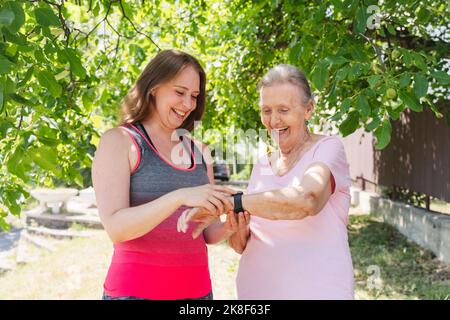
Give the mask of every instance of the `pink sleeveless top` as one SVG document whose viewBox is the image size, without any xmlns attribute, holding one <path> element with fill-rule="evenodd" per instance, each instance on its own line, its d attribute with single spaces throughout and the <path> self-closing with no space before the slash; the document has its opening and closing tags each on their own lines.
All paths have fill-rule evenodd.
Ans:
<svg viewBox="0 0 450 320">
<path fill-rule="evenodd" d="M 191 235 L 195 224 L 191 224 L 186 233 L 177 232 L 177 220 L 186 207 L 181 207 L 156 227 L 143 236 L 126 242 L 115 244 L 112 259 L 104 285 L 104 290 L 107 295 L 114 297 L 133 296 L 141 298 L 156 300 L 166 300 L 204 297 L 211 292 L 211 283 L 208 265 L 207 248 L 203 236 L 193 239 Z M 130 206 L 137 206 L 153 200 L 167 193 L 180 188 L 196 186 L 208 183 L 208 179 L 205 166 L 194 161 L 192 168 L 186 169 L 177 168 L 163 159 L 158 153 L 142 130 L 133 125 L 129 125 L 127 129 L 140 153 L 138 163 L 130 178 Z M 196 147 L 191 143 L 191 155 Z"/>
</svg>

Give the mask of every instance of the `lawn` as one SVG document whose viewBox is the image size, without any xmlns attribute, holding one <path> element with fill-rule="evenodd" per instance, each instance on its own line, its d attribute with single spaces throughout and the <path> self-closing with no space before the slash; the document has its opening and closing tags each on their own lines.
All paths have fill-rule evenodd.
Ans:
<svg viewBox="0 0 450 320">
<path fill-rule="evenodd" d="M 371 216 L 363 215 L 350 215 L 349 236 L 354 266 L 356 286 L 356 299 L 450 299 L 450 266 L 437 261 L 432 253 L 421 248 L 409 241 L 393 228 Z M 0 299 L 100 299 L 102 291 L 102 285 L 112 253 L 112 246 L 104 231 L 95 231 L 93 236 L 87 239 L 61 240 L 57 241 L 55 252 L 42 253 L 39 259 L 0 276 Z M 235 299 L 234 281 L 237 269 L 239 256 L 224 244 L 209 247 L 211 272 L 215 299 Z"/>
<path fill-rule="evenodd" d="M 356 287 L 356 299 L 450 299 L 450 265 L 442 263 L 436 259 L 433 253 L 420 247 L 403 236 L 394 228 L 371 216 L 350 216 L 349 238 L 354 268 Z M 380 271 L 381 284 L 374 279 L 374 273 L 376 269 Z"/>
</svg>

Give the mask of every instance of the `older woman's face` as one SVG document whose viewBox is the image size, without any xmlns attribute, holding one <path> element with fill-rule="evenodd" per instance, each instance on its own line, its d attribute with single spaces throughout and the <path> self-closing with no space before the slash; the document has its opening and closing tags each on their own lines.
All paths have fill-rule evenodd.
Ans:
<svg viewBox="0 0 450 320">
<path fill-rule="evenodd" d="M 289 83 L 284 83 L 262 88 L 260 92 L 260 103 L 261 118 L 262 122 L 267 129 L 270 135 L 278 144 L 281 150 L 288 150 L 293 147 L 301 141 L 306 133 L 305 126 L 305 120 L 310 119 L 312 108 L 311 102 L 304 106 L 304 98 L 298 87 Z"/>
</svg>

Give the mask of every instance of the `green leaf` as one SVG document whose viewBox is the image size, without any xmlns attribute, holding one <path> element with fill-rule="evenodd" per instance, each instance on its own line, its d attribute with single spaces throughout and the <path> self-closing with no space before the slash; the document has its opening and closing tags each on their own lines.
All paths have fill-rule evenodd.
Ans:
<svg viewBox="0 0 450 320">
<path fill-rule="evenodd" d="M 46 70 L 37 73 L 36 76 L 37 77 L 40 84 L 49 90 L 52 95 L 56 98 L 61 96 L 62 92 L 62 88 L 61 86 L 56 80 L 53 74 Z"/>
<path fill-rule="evenodd" d="M 14 127 L 12 123 L 7 121 L 0 121 L 0 139 L 4 138 L 6 136 L 7 132 L 9 129 Z"/>
<path fill-rule="evenodd" d="M 376 129 L 380 124 L 381 120 L 377 117 L 376 117 L 372 119 L 372 121 L 365 126 L 366 131 L 370 132 Z"/>
<path fill-rule="evenodd" d="M 7 202 L 6 201 L 6 205 L 11 213 L 14 215 L 18 216 L 19 215 L 21 211 L 21 207 L 15 203 Z"/>
<path fill-rule="evenodd" d="M 28 153 L 31 158 L 33 161 L 35 163 L 40 167 L 45 170 L 52 172 L 58 171 L 57 164 L 57 156 L 56 152 L 53 148 L 45 146 L 43 146 L 36 149 L 30 149 Z"/>
<path fill-rule="evenodd" d="M 5 53 L 5 55 L 10 57 L 14 57 L 16 54 L 18 49 L 18 45 L 17 45 L 13 43 L 12 43 L 6 48 Z"/>
<path fill-rule="evenodd" d="M 47 62 L 47 61 L 42 50 L 38 49 L 33 52 L 33 53 L 36 60 L 38 62 L 41 64 L 46 64 Z"/>
<path fill-rule="evenodd" d="M 58 81 L 65 78 L 69 77 L 70 73 L 70 71 L 68 70 L 64 70 L 62 71 L 56 75 L 55 74 L 55 79 Z"/>
<path fill-rule="evenodd" d="M 30 66 L 32 67 L 28 68 L 26 73 L 23 79 L 17 83 L 17 87 L 20 87 L 26 84 L 31 78 L 33 74 L 34 70 L 34 66 Z"/>
<path fill-rule="evenodd" d="M 351 56 L 356 60 L 362 62 L 366 62 L 371 59 L 372 59 L 367 53 L 366 51 L 360 49 L 362 48 L 360 47 L 356 46 L 352 46 L 350 50 L 351 50 Z"/>
<path fill-rule="evenodd" d="M 403 111 L 402 108 L 393 108 L 389 107 L 388 106 L 387 111 L 389 115 L 392 120 L 398 120 L 400 116 L 401 111 Z"/>
<path fill-rule="evenodd" d="M 79 170 L 72 168 L 70 171 L 69 176 L 73 178 L 74 182 L 81 188 L 85 187 L 84 186 L 84 181 L 83 177 L 80 172 Z"/>
<path fill-rule="evenodd" d="M 35 16 L 38 24 L 45 27 L 54 26 L 61 26 L 60 20 L 59 19 L 51 8 L 36 8 L 34 11 Z"/>
<path fill-rule="evenodd" d="M 443 117 L 443 115 L 438 109 L 431 101 L 427 101 L 431 110 L 432 110 L 436 117 L 437 118 L 439 119 Z"/>
<path fill-rule="evenodd" d="M 346 98 L 342 101 L 340 111 L 345 112 L 347 112 L 351 105 L 352 99 L 350 98 Z"/>
<path fill-rule="evenodd" d="M 4 82 L 4 91 L 5 95 L 8 94 L 8 95 L 13 93 L 16 92 L 16 84 L 11 78 L 7 76 L 6 78 L 6 82 Z"/>
<path fill-rule="evenodd" d="M 92 11 L 93 11 L 94 16 L 97 17 L 100 11 L 100 2 L 97 2 L 94 7 Z"/>
<path fill-rule="evenodd" d="M 5 57 L 1 55 L 0 56 L 0 75 L 6 74 L 10 73 L 13 69 L 15 65 L 15 64 Z"/>
<path fill-rule="evenodd" d="M 46 145 L 51 146 L 56 146 L 59 144 L 59 140 L 57 138 L 58 130 L 51 128 L 47 126 L 44 125 L 39 128 L 39 132 L 37 136 L 39 140 L 40 141 Z"/>
<path fill-rule="evenodd" d="M 425 72 L 428 70 L 427 66 L 423 58 L 419 53 L 413 52 L 412 51 L 412 55 L 414 60 L 415 65 L 420 69 Z"/>
<path fill-rule="evenodd" d="M 330 56 L 326 58 L 327 62 L 328 60 L 330 64 L 335 65 L 339 65 L 337 66 L 344 64 L 348 62 L 349 60 L 342 56 Z"/>
<path fill-rule="evenodd" d="M 27 40 L 26 36 L 20 33 L 12 33 L 6 28 L 1 29 L 2 33 L 3 31 L 3 36 L 5 37 L 6 41 L 16 44 L 20 46 L 20 50 L 26 50 L 31 51 L 34 49 L 29 46 L 30 43 Z"/>
<path fill-rule="evenodd" d="M 404 64 L 405 62 L 406 67 L 410 67 L 413 63 L 413 58 L 409 50 L 405 49 L 401 49 L 403 60 Z"/>
<path fill-rule="evenodd" d="M 375 88 L 378 83 L 379 83 L 382 78 L 382 76 L 380 75 L 372 75 L 374 76 L 370 76 L 367 80 L 371 88 Z"/>
<path fill-rule="evenodd" d="M 414 92 L 417 98 L 419 99 L 427 94 L 428 88 L 428 82 L 426 76 L 421 73 L 417 73 L 414 78 Z"/>
<path fill-rule="evenodd" d="M 293 64 L 297 64 L 299 61 L 300 55 L 302 48 L 301 44 L 298 42 L 296 42 L 292 47 L 289 52 L 289 61 Z"/>
<path fill-rule="evenodd" d="M 11 229 L 10 225 L 6 222 L 5 218 L 7 215 L 7 213 L 0 208 L 0 229 L 7 232 L 8 231 Z"/>
<path fill-rule="evenodd" d="M 322 90 L 324 87 L 328 78 L 329 74 L 328 68 L 327 64 L 323 61 L 320 61 L 316 66 L 313 71 L 312 77 L 311 79 L 313 83 L 318 90 Z"/>
<path fill-rule="evenodd" d="M 411 80 L 411 75 L 407 73 L 404 73 L 400 78 L 399 82 L 399 86 L 401 89 L 406 87 L 410 84 Z"/>
<path fill-rule="evenodd" d="M 341 123 L 339 127 L 340 131 L 344 137 L 347 136 L 352 133 L 358 128 L 359 124 L 359 113 L 355 111 L 353 111 L 348 114 L 346 119 Z"/>
<path fill-rule="evenodd" d="M 37 104 L 32 101 L 23 97 L 18 94 L 9 94 L 9 98 L 10 96 L 12 100 L 13 100 L 21 105 L 24 105 L 33 107 L 37 106 L 35 105 Z"/>
<path fill-rule="evenodd" d="M 399 96 L 402 101 L 407 105 L 407 107 L 416 112 L 420 112 L 424 109 L 423 108 L 418 99 L 412 94 L 408 92 L 404 91 L 399 91 Z"/>
<path fill-rule="evenodd" d="M 354 63 L 350 69 L 350 71 L 348 77 L 349 80 L 352 81 L 358 78 L 361 74 L 363 70 L 362 64 L 360 63 Z"/>
<path fill-rule="evenodd" d="M 18 32 L 20 28 L 25 22 L 25 14 L 21 6 L 18 2 L 14 1 L 10 1 L 6 3 L 5 3 L 4 7 L 9 9 L 10 10 L 14 13 L 14 19 L 11 24 L 7 25 L 8 30 L 12 33 L 14 33 Z"/>
<path fill-rule="evenodd" d="M 25 154 L 22 148 L 16 148 L 16 149 L 13 154 L 9 159 L 7 163 L 8 172 L 15 175 L 24 181 L 28 181 L 29 180 L 27 176 L 25 174 L 24 169 L 23 171 L 22 161 L 25 157 Z"/>
<path fill-rule="evenodd" d="M 73 73 L 82 79 L 86 78 L 86 71 L 81 62 L 81 61 L 77 55 L 75 50 L 71 48 L 66 48 L 63 52 L 64 57 L 68 60 Z"/>
<path fill-rule="evenodd" d="M 364 33 L 366 29 L 367 25 L 367 21 L 368 17 L 366 13 L 365 8 L 361 7 L 359 7 L 356 12 L 355 28 L 358 33 Z"/>
<path fill-rule="evenodd" d="M 377 144 L 376 142 L 375 148 L 379 150 L 384 149 L 389 143 L 391 139 L 391 135 L 392 129 L 390 121 L 389 120 L 384 120 L 381 125 L 375 131 L 375 135 L 377 139 Z"/>
<path fill-rule="evenodd" d="M 431 14 L 432 13 L 425 8 L 427 7 L 421 6 L 417 13 L 417 18 L 420 23 L 423 24 L 429 20 Z"/>
<path fill-rule="evenodd" d="M 396 31 L 394 27 L 390 24 L 387 24 L 387 29 L 390 34 L 395 35 L 396 35 Z"/>
<path fill-rule="evenodd" d="M 4 84 L 0 83 L 0 116 L 3 112 L 4 108 L 4 93 L 3 89 L 4 91 L 3 85 Z"/>
<path fill-rule="evenodd" d="M 450 76 L 447 72 L 441 71 L 435 71 L 431 73 L 431 74 L 439 83 L 443 85 L 447 85 L 450 84 Z"/>
<path fill-rule="evenodd" d="M 359 95 L 356 100 L 356 104 L 358 107 L 362 115 L 367 117 L 369 116 L 371 112 L 371 108 L 365 96 L 363 95 Z"/>
<path fill-rule="evenodd" d="M 340 81 L 345 79 L 346 78 L 349 71 L 349 67 L 347 66 L 345 66 L 337 71 L 336 76 L 336 81 Z"/>
<path fill-rule="evenodd" d="M 8 26 L 11 25 L 14 20 L 14 13 L 12 10 L 4 8 L 0 12 L 0 25 L 4 25 Z"/>
<path fill-rule="evenodd" d="M 82 97 L 82 102 L 84 107 L 86 111 L 91 112 L 92 110 L 91 105 L 92 107 L 92 99 L 89 94 L 90 93 L 85 92 Z"/>
</svg>

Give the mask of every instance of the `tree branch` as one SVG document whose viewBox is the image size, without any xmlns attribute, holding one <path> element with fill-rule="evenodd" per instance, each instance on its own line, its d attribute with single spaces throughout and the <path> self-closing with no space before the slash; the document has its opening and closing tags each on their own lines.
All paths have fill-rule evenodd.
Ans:
<svg viewBox="0 0 450 320">
<path fill-rule="evenodd" d="M 372 39 L 371 39 L 363 34 L 364 33 L 359 33 L 359 35 L 360 35 L 367 40 L 372 47 L 379 62 L 382 67 L 384 73 L 386 70 L 386 66 L 384 62 L 381 57 L 381 51 L 380 47 L 373 43 Z"/>
<path fill-rule="evenodd" d="M 374 38 L 381 41 L 395 42 L 398 45 L 406 49 L 418 51 L 419 50 L 429 51 L 434 50 L 441 50 L 443 58 L 449 58 L 450 48 L 450 43 L 441 38 L 437 37 L 437 41 L 430 39 L 427 37 L 420 37 L 412 34 L 409 29 L 398 22 L 392 19 L 392 17 L 388 17 L 387 20 L 391 23 L 401 28 L 400 30 L 396 30 L 396 34 L 394 35 L 389 34 L 385 29 L 386 36 L 384 37 L 378 34 L 373 29 L 372 33 L 374 33 Z"/>
<path fill-rule="evenodd" d="M 133 22 L 131 20 L 128 16 L 126 16 L 124 8 L 121 0 L 119 0 L 119 4 L 124 18 L 128 21 L 136 32 L 137 33 L 142 35 L 149 39 L 158 49 L 158 50 L 162 50 L 161 49 L 153 40 L 153 39 L 146 34 L 137 29 Z"/>
</svg>

